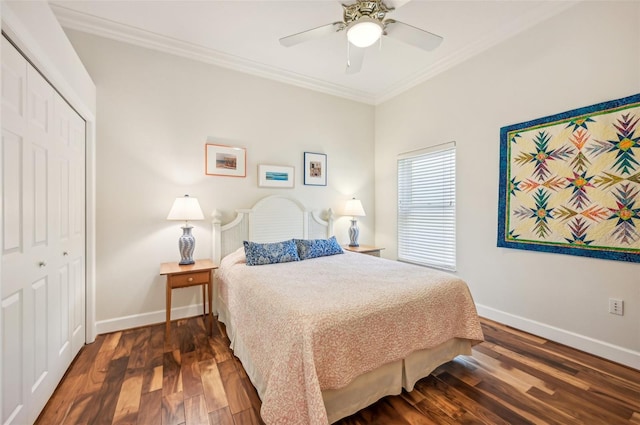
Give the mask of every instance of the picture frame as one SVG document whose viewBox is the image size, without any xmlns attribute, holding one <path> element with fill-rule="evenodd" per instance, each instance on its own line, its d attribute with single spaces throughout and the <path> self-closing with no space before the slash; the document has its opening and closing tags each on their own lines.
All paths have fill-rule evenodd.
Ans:
<svg viewBox="0 0 640 425">
<path fill-rule="evenodd" d="M 295 170 L 293 166 L 288 166 L 268 165 L 262 164 L 258 166 L 258 187 L 283 188 L 293 188 L 295 183 Z"/>
<path fill-rule="evenodd" d="M 213 176 L 246 177 L 246 148 L 206 143 L 205 146 L 205 174 Z"/>
<path fill-rule="evenodd" d="M 309 152 L 304 152 L 304 185 L 321 186 L 327 186 L 327 155 L 325 154 Z"/>
</svg>

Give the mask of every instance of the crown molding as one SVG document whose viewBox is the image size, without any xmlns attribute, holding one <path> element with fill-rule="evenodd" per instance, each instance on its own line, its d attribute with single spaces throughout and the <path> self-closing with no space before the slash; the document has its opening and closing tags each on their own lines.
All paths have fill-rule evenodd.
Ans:
<svg viewBox="0 0 640 425">
<path fill-rule="evenodd" d="M 543 2 L 538 8 L 515 20 L 473 43 L 469 44 L 425 69 L 391 86 L 375 98 L 374 104 L 377 105 L 387 101 L 453 67 L 463 62 L 540 23 L 582 2 L 584 0 L 573 0 L 569 1 L 551 1 Z"/>
<path fill-rule="evenodd" d="M 175 55 L 272 80 L 367 104 L 374 104 L 375 96 L 365 92 L 305 76 L 282 69 L 221 52 L 209 48 L 162 35 L 77 11 L 55 4 L 49 4 L 59 22 L 65 28 L 80 31 L 126 43 Z"/>
<path fill-rule="evenodd" d="M 91 15 L 73 10 L 56 4 L 50 4 L 55 16 L 63 27 L 187 58 L 256 76 L 366 104 L 375 105 L 381 104 L 471 58 L 517 34 L 522 32 L 580 3 L 585 0 L 571 0 L 569 1 L 543 1 L 536 9 L 498 29 L 487 36 L 469 44 L 425 69 L 418 72 L 390 86 L 380 94 L 373 94 L 309 77 L 279 68 L 214 50 L 209 48 Z"/>
</svg>

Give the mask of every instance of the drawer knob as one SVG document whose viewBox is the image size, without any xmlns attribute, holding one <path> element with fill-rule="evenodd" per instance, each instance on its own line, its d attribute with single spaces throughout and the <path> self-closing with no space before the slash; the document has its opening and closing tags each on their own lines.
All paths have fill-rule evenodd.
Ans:
<svg viewBox="0 0 640 425">
<path fill-rule="evenodd" d="M 66 251 L 64 251 L 63 254 L 63 256 L 67 256 L 70 254 Z"/>
<path fill-rule="evenodd" d="M 192 276 L 191 278 L 190 276 L 187 280 L 188 282 L 192 282 L 193 280 Z"/>
<path fill-rule="evenodd" d="M 39 267 L 41 268 L 46 266 L 46 262 L 44 261 L 40 261 L 38 264 Z"/>
</svg>

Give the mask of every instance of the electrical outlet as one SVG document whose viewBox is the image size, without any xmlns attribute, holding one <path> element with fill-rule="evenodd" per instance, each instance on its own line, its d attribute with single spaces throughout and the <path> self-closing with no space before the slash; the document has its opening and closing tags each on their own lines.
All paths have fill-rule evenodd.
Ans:
<svg viewBox="0 0 640 425">
<path fill-rule="evenodd" d="M 623 314 L 623 308 L 624 304 L 623 300 L 619 299 L 611 298 L 609 300 L 609 313 L 622 316 Z"/>
</svg>

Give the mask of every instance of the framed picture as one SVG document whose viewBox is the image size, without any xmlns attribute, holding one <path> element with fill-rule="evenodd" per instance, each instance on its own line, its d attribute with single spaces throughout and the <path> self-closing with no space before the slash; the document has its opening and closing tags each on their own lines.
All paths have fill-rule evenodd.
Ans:
<svg viewBox="0 0 640 425">
<path fill-rule="evenodd" d="M 304 185 L 327 186 L 327 158 L 326 154 L 304 152 Z"/>
<path fill-rule="evenodd" d="M 258 186 L 261 187 L 286 188 L 294 188 L 294 167 L 290 166 L 260 165 L 258 167 Z"/>
<path fill-rule="evenodd" d="M 228 176 L 235 177 L 246 177 L 246 148 L 241 148 L 207 143 L 205 146 L 205 171 L 206 175 Z"/>
</svg>

